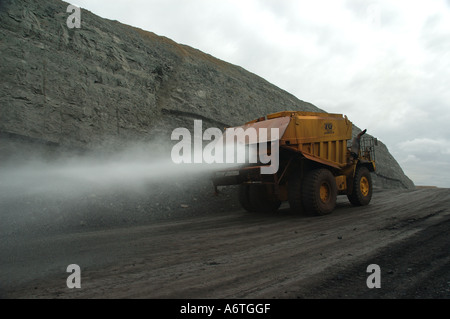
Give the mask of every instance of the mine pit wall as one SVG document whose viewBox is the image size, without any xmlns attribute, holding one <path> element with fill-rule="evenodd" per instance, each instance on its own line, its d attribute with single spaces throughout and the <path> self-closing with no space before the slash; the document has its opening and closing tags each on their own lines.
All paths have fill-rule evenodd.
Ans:
<svg viewBox="0 0 450 319">
<path fill-rule="evenodd" d="M 235 126 L 267 114 L 285 110 L 323 111 L 315 106 L 299 99 L 240 67 L 224 62 L 193 48 L 176 43 L 169 39 L 113 21 L 101 18 L 83 9 L 81 29 L 68 29 L 66 24 L 68 3 L 56 0 L 30 1 L 1 1 L 0 16 L 0 77 L 0 129 L 3 150 L 7 146 L 17 150 L 17 141 L 21 140 L 20 147 L 29 147 L 30 143 L 21 143 L 28 139 L 34 144 L 70 149 L 109 150 L 120 149 L 131 143 L 159 143 L 166 148 L 170 142 L 170 132 L 178 126 L 193 129 L 193 119 L 202 119 L 205 127 Z M 377 170 L 374 180 L 375 187 L 392 188 L 398 187 L 412 189 L 414 185 L 382 142 L 377 147 Z M 359 128 L 355 127 L 352 133 L 357 134 Z"/>
</svg>

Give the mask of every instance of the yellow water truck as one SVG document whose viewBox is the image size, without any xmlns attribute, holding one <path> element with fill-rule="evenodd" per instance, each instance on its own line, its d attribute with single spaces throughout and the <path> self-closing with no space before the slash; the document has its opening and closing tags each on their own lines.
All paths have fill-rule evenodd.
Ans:
<svg viewBox="0 0 450 319">
<path fill-rule="evenodd" d="M 277 142 L 278 170 L 273 174 L 261 174 L 261 168 L 268 165 L 260 162 L 244 164 L 238 167 L 217 171 L 213 175 L 213 183 L 217 191 L 217 186 L 239 185 L 239 200 L 243 208 L 250 212 L 270 212 L 278 210 L 283 201 L 288 201 L 292 210 L 296 212 L 317 215 L 327 215 L 335 209 L 337 195 L 346 195 L 351 203 L 356 206 L 368 205 L 372 196 L 372 185 L 371 172 L 375 172 L 375 149 L 376 139 L 360 139 L 366 130 L 358 134 L 349 145 L 352 134 L 352 124 L 347 117 L 340 114 L 294 111 L 285 111 L 267 115 L 240 126 L 242 135 L 249 128 L 254 128 L 259 136 L 263 129 L 278 129 L 279 134 L 274 137 L 265 133 L 263 139 L 259 138 L 257 142 L 258 151 L 265 142 L 264 150 L 271 150 L 270 144 Z"/>
</svg>

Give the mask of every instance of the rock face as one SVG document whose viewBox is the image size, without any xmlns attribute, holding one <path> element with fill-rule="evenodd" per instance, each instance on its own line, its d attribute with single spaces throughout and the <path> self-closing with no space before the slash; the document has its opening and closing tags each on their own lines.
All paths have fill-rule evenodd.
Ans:
<svg viewBox="0 0 450 319">
<path fill-rule="evenodd" d="M 101 18 L 85 10 L 81 10 L 81 28 L 68 29 L 66 22 L 69 15 L 66 11 L 68 3 L 54 0 L 36 1 L 32 0 L 10 1 L 1 1 L 0 16 L 0 78 L 0 132 L 9 136 L 23 136 L 70 147 L 92 148 L 107 145 L 123 145 L 131 141 L 158 140 L 162 143 L 170 144 L 170 133 L 174 127 L 192 128 L 194 119 L 202 119 L 205 125 L 222 128 L 231 125 L 238 125 L 263 115 L 284 110 L 322 111 L 313 105 L 299 99 L 240 67 L 224 62 L 193 48 L 178 44 L 167 38 L 113 21 Z M 375 181 L 377 186 L 413 188 L 413 183 L 404 174 L 400 167 L 381 142 L 377 148 L 377 177 Z"/>
</svg>

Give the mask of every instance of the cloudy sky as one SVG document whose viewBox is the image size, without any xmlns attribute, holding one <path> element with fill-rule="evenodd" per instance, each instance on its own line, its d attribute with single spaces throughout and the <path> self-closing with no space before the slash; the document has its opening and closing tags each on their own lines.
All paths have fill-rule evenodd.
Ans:
<svg viewBox="0 0 450 319">
<path fill-rule="evenodd" d="M 243 67 L 303 100 L 310 102 L 329 112 L 345 114 L 357 125 L 384 142 L 410 178 L 418 185 L 433 185 L 450 188 L 450 38 L 450 0 L 419 1 L 359 0 L 320 1 L 280 0 L 112 0 L 74 0 L 72 3 L 103 17 L 148 30 L 201 50 L 223 60 Z"/>
</svg>

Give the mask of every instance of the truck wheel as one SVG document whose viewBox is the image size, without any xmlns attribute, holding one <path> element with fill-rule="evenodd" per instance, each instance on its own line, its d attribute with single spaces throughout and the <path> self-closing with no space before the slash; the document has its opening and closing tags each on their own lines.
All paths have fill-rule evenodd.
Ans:
<svg viewBox="0 0 450 319">
<path fill-rule="evenodd" d="M 361 166 L 357 168 L 353 181 L 353 186 L 352 193 L 347 196 L 352 205 L 357 206 L 363 206 L 368 205 L 371 200 L 372 194 L 372 181 L 371 177 L 370 172 L 367 167 Z"/>
<path fill-rule="evenodd" d="M 301 171 L 299 170 L 295 170 L 291 175 L 288 181 L 288 200 L 290 207 L 290 208 L 294 213 L 298 213 L 303 214 L 304 212 L 302 197 L 302 186 Z"/>
<path fill-rule="evenodd" d="M 239 187 L 239 201 L 241 205 L 246 211 L 250 212 L 254 212 L 256 211 L 255 207 L 252 206 L 250 200 L 250 186 L 252 185 L 244 184 L 240 184 Z"/>
<path fill-rule="evenodd" d="M 303 188 L 302 197 L 305 210 L 316 215 L 323 215 L 330 214 L 334 209 L 336 205 L 337 191 L 337 187 L 335 179 L 332 173 L 326 169 L 316 169 L 308 172 L 306 175 L 303 182 Z"/>
<path fill-rule="evenodd" d="M 274 194 L 270 194 L 268 187 L 272 187 L 270 185 L 260 184 L 253 184 L 249 189 L 249 194 L 250 202 L 251 206 L 255 208 L 255 211 L 265 213 L 269 213 L 276 212 L 281 205 L 281 201 L 275 198 Z"/>
</svg>

